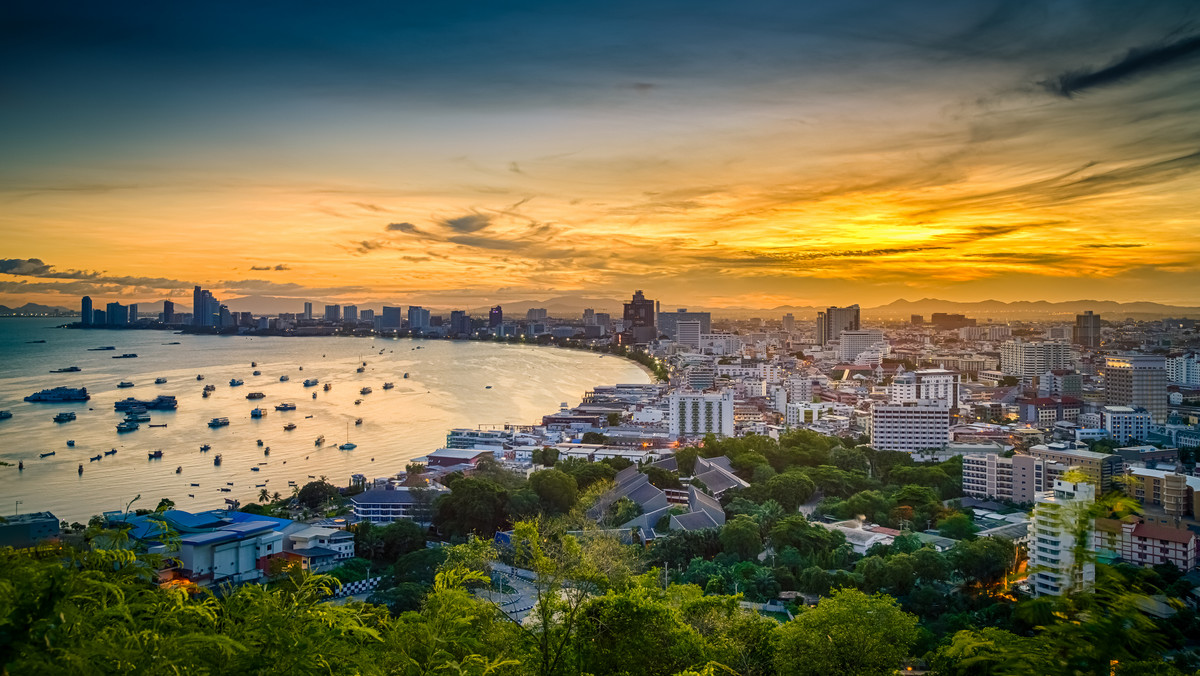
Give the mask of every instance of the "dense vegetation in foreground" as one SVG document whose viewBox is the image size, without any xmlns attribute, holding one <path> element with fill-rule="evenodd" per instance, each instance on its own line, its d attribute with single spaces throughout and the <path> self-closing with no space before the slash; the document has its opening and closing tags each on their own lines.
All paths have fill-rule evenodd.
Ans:
<svg viewBox="0 0 1200 676">
<path fill-rule="evenodd" d="M 326 602 L 337 580 L 284 569 L 270 583 L 209 592 L 187 587 L 162 588 L 151 581 L 160 558 L 128 549 L 119 536 L 94 532 L 91 550 L 58 549 L 30 552 L 0 551 L 0 660 L 6 673 L 395 674 L 644 674 L 669 676 L 673 674 L 889 674 L 921 657 L 922 621 L 890 596 L 853 589 L 834 590 L 814 607 L 801 607 L 793 620 L 782 622 L 741 608 L 735 595 L 709 594 L 694 584 L 663 585 L 659 570 L 640 573 L 636 552 L 601 532 L 569 534 L 554 520 L 516 523 L 512 548 L 500 551 L 480 540 L 438 550 L 439 564 L 411 610 L 389 610 L 388 605 Z M 1195 673 L 1195 664 L 1169 664 L 1166 654 L 1196 628 L 1192 615 L 1183 611 L 1166 621 L 1151 620 L 1137 609 L 1152 589 L 1141 571 L 1102 567 L 1098 593 L 1063 599 L 1015 601 L 992 597 L 927 653 L 925 664 L 936 674 L 1115 674 L 1122 676 Z M 491 600 L 504 603 L 506 584 L 494 585 L 487 572 L 496 556 L 538 573 L 525 591 L 535 609 L 521 625 L 508 620 Z"/>
</svg>

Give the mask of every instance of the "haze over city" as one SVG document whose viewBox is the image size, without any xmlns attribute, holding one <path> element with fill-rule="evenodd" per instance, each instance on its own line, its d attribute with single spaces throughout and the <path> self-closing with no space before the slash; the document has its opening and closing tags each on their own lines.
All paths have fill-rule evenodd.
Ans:
<svg viewBox="0 0 1200 676">
<path fill-rule="evenodd" d="M 608 4 L 589 6 L 546 3 L 324 6 L 187 6 L 5 4 L 0 29 L 4 105 L 0 107 L 1 303 L 75 306 L 81 294 L 131 301 L 184 300 L 198 283 L 223 295 L 464 306 L 582 294 L 619 299 L 642 286 L 671 303 L 712 308 L 884 304 L 900 298 L 1151 301 L 1190 306 L 1200 263 L 1200 151 L 1200 44 L 1195 3 L 868 3 Z"/>
</svg>

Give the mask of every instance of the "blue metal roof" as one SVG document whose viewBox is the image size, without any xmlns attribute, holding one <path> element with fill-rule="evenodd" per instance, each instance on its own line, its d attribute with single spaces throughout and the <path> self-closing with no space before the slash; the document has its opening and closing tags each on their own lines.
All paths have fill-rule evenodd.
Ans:
<svg viewBox="0 0 1200 676">
<path fill-rule="evenodd" d="M 275 530 L 280 531 L 291 525 L 293 521 L 289 519 L 247 513 L 235 511 L 230 511 L 225 515 L 235 523 L 256 522 L 273 522 Z"/>
</svg>

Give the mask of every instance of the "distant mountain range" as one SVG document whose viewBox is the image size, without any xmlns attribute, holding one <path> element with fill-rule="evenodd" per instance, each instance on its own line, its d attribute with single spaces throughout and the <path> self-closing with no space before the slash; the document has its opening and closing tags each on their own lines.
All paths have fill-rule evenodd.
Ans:
<svg viewBox="0 0 1200 676">
<path fill-rule="evenodd" d="M 32 303 L 27 303 L 14 309 L 0 304 L 0 316 L 54 315 L 77 315 L 78 311 L 67 308 L 55 306 L 49 306 Z"/>
</svg>

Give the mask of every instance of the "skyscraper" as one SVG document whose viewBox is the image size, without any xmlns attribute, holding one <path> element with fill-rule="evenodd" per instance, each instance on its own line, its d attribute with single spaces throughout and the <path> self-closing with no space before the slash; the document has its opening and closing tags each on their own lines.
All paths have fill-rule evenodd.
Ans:
<svg viewBox="0 0 1200 676">
<path fill-rule="evenodd" d="M 1168 410 L 1168 395 L 1165 357 L 1152 355 L 1107 356 L 1104 374 L 1105 382 L 1105 404 L 1145 408 L 1150 414 L 1155 423 L 1161 424 L 1166 421 Z"/>
<path fill-rule="evenodd" d="M 170 299 L 164 301 L 163 319 L 164 323 L 169 324 L 174 323 L 175 305 Z"/>
<path fill-rule="evenodd" d="M 595 313 L 594 309 L 590 308 L 585 308 L 583 311 L 582 318 L 583 324 L 586 326 L 595 325 Z"/>
<path fill-rule="evenodd" d="M 782 325 L 783 331 L 790 333 L 794 331 L 795 327 L 795 319 L 793 313 L 786 313 L 782 319 Z"/>
<path fill-rule="evenodd" d="M 409 329 L 413 331 L 418 331 L 426 329 L 431 326 L 431 322 L 430 311 L 420 306 L 409 306 L 408 311 L 408 317 Z"/>
<path fill-rule="evenodd" d="M 624 320 L 628 331 L 631 335 L 634 343 L 647 343 L 655 340 L 658 336 L 655 320 L 656 312 L 656 305 L 654 301 L 646 298 L 641 289 L 635 291 L 630 302 L 624 303 Z"/>
<path fill-rule="evenodd" d="M 824 345 L 837 338 L 842 331 L 860 329 L 860 307 L 855 304 L 844 308 L 834 307 L 828 307 L 826 311 L 818 313 L 817 322 L 817 340 L 820 345 Z"/>
<path fill-rule="evenodd" d="M 129 324 L 129 316 L 128 312 L 129 308 L 118 303 L 113 302 L 107 304 L 106 311 L 106 320 L 108 325 L 113 326 L 119 326 Z"/>
<path fill-rule="evenodd" d="M 548 315 L 548 310 L 544 308 L 531 308 L 527 310 L 526 321 L 543 321 L 547 319 Z"/>
<path fill-rule="evenodd" d="M 707 312 L 690 312 L 685 308 L 679 308 L 674 312 L 658 313 L 656 323 L 658 331 L 674 340 L 678 340 L 677 326 L 680 322 L 691 321 L 700 321 L 700 333 L 705 334 L 711 333 L 711 315 Z"/>
<path fill-rule="evenodd" d="M 313 302 L 305 302 L 304 307 L 303 318 L 307 320 L 312 320 L 313 316 Z"/>
<path fill-rule="evenodd" d="M 86 325 L 90 325 L 92 322 L 93 308 L 92 300 L 89 295 L 81 298 L 81 324 Z"/>
<path fill-rule="evenodd" d="M 500 326 L 503 322 L 503 313 L 501 305 L 496 306 L 491 308 L 489 314 L 489 328 L 495 328 Z"/>
<path fill-rule="evenodd" d="M 459 310 L 451 310 L 449 332 L 453 335 L 471 334 L 471 322 L 470 318 L 465 311 Z"/>
<path fill-rule="evenodd" d="M 1076 316 L 1074 339 L 1075 344 L 1091 349 L 1096 349 L 1100 347 L 1101 325 L 1101 317 L 1089 310 L 1083 314 Z"/>
<path fill-rule="evenodd" d="M 138 304 L 130 304 L 128 307 L 128 321 L 132 323 L 136 322 L 138 318 Z"/>
<path fill-rule="evenodd" d="M 381 329 L 389 331 L 395 331 L 401 329 L 403 325 L 403 313 L 401 307 L 384 306 L 382 310 Z"/>
<path fill-rule="evenodd" d="M 337 304 L 329 305 L 328 304 L 324 306 L 324 321 L 337 323 L 341 321 L 341 306 Z"/>
<path fill-rule="evenodd" d="M 358 309 L 356 305 L 348 305 L 344 307 L 343 314 L 343 318 L 346 323 L 358 323 Z"/>
<path fill-rule="evenodd" d="M 197 285 L 194 289 L 193 300 L 193 324 L 199 326 L 220 326 L 220 303 L 210 292 Z"/>
</svg>

